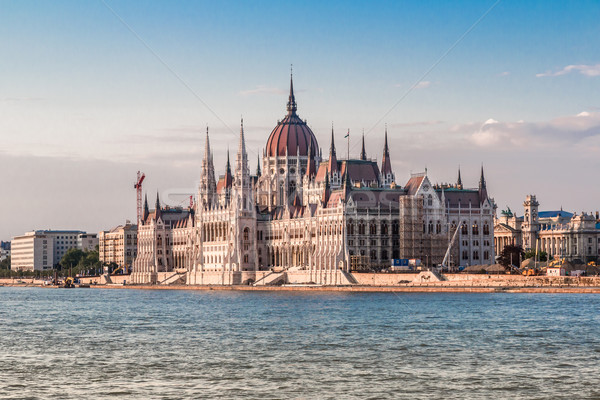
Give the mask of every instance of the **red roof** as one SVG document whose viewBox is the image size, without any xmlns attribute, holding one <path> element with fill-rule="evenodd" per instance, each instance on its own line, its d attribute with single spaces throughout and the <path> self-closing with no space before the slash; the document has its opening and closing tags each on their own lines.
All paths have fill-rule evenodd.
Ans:
<svg viewBox="0 0 600 400">
<path fill-rule="evenodd" d="M 422 176 L 417 176 L 411 177 L 407 183 L 406 182 L 405 188 L 407 192 L 407 194 L 412 196 L 412 195 L 416 194 L 417 191 L 425 177 L 424 175 L 420 175 Z"/>
<path fill-rule="evenodd" d="M 307 156 L 308 152 L 309 144 L 312 140 L 311 149 L 312 157 L 316 156 L 318 148 L 318 143 L 315 136 L 310 128 L 294 113 L 285 117 L 273 130 L 268 139 L 266 147 L 267 155 L 271 157 L 279 156 L 280 157 L 286 156 L 286 151 L 288 156 Z"/>
</svg>

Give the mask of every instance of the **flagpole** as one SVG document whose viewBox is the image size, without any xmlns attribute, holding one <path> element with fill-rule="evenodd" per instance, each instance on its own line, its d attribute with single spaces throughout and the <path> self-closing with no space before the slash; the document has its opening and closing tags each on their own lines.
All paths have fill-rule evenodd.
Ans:
<svg viewBox="0 0 600 400">
<path fill-rule="evenodd" d="M 349 130 L 348 128 L 348 132 L 346 136 L 347 138 L 347 159 L 349 163 Z"/>
</svg>

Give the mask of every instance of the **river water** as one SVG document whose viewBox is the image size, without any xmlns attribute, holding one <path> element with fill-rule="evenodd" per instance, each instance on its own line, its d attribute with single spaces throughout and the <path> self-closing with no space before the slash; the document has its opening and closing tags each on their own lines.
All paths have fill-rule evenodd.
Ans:
<svg viewBox="0 0 600 400">
<path fill-rule="evenodd" d="M 116 398 L 161 399 L 197 398 L 294 399 L 567 399 L 600 398 L 600 318 L 598 312 L 599 294 L 442 294 L 254 292 L 12 288 L 0 288 L 0 398 L 31 399 L 93 399 Z"/>
</svg>

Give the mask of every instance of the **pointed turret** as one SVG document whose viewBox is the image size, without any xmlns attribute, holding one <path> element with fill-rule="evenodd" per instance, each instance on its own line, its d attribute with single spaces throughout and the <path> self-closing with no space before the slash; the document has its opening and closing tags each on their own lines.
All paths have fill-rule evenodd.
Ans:
<svg viewBox="0 0 600 400">
<path fill-rule="evenodd" d="M 479 192 L 480 202 L 484 201 L 488 198 L 486 184 L 484 173 L 483 165 L 482 164 L 481 170 L 481 174 L 479 184 Z"/>
<path fill-rule="evenodd" d="M 297 110 L 297 105 L 295 99 L 293 88 L 293 75 L 291 71 L 290 76 L 290 88 L 289 97 L 288 101 L 287 106 L 288 115 L 295 115 Z"/>
<path fill-rule="evenodd" d="M 392 173 L 390 155 L 389 153 L 388 140 L 387 126 L 386 125 L 385 132 L 385 137 L 383 153 L 382 162 L 382 167 L 381 172 L 384 176 Z"/>
<path fill-rule="evenodd" d="M 463 183 L 462 183 L 460 167 L 459 166 L 458 173 L 458 177 L 456 187 L 459 189 L 463 189 Z"/>
<path fill-rule="evenodd" d="M 257 165 L 256 176 L 259 177 L 262 175 L 261 170 L 260 161 L 260 157 L 261 156 L 257 155 Z"/>
<path fill-rule="evenodd" d="M 245 146 L 245 142 L 243 122 L 243 118 L 242 117 L 240 128 L 240 136 L 239 141 L 238 152 L 236 156 L 236 162 L 235 177 L 236 185 L 243 187 L 249 187 L 249 172 L 247 155 Z"/>
<path fill-rule="evenodd" d="M 328 165 L 328 170 L 329 174 L 333 174 L 335 172 L 339 172 L 338 167 L 336 155 L 336 152 L 334 140 L 334 132 L 333 125 L 332 123 L 331 140 L 330 151 Z"/>
<path fill-rule="evenodd" d="M 344 177 L 343 182 L 343 187 L 345 195 L 345 199 L 347 199 L 350 191 L 351 191 L 351 181 L 349 175 L 349 161 L 346 162 Z"/>
<path fill-rule="evenodd" d="M 159 221 L 158 220 L 161 216 L 161 209 L 159 195 L 158 191 L 157 191 L 155 207 L 155 220 Z"/>
<path fill-rule="evenodd" d="M 226 170 L 226 174 L 231 174 L 230 157 L 230 152 L 228 147 L 227 151 L 227 155 Z"/>
<path fill-rule="evenodd" d="M 209 207 L 212 203 L 213 199 L 216 194 L 216 183 L 213 159 L 210 147 L 208 127 L 207 127 L 206 131 L 205 150 L 202 165 L 201 176 L 199 188 L 198 199 L 199 204 L 203 207 Z"/>
<path fill-rule="evenodd" d="M 387 124 L 385 130 L 385 136 L 382 163 L 381 173 L 382 177 L 382 183 L 384 187 L 388 187 L 395 181 L 395 177 L 392 170 L 388 143 Z"/>
<path fill-rule="evenodd" d="M 144 206 L 143 215 L 143 221 L 146 221 L 149 215 L 149 208 L 147 194 L 145 194 Z"/>
<path fill-rule="evenodd" d="M 360 160 L 366 161 L 367 160 L 367 156 L 365 146 L 365 142 L 364 131 L 363 129 L 362 138 L 362 147 L 360 156 Z"/>
<path fill-rule="evenodd" d="M 324 188 L 321 201 L 322 200 L 323 205 L 324 209 L 327 205 L 331 192 L 329 181 L 329 174 L 326 170 L 325 177 L 325 181 Z"/>
<path fill-rule="evenodd" d="M 309 181 L 316 175 L 316 170 L 315 161 L 313 157 L 312 156 L 312 141 L 309 141 L 307 155 L 308 153 L 307 160 L 307 164 L 305 176 L 307 177 Z"/>
</svg>

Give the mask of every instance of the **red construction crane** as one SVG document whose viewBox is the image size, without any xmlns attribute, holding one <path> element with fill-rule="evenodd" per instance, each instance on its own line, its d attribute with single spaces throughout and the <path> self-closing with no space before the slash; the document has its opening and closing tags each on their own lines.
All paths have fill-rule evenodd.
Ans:
<svg viewBox="0 0 600 400">
<path fill-rule="evenodd" d="M 137 196 L 137 222 L 139 225 L 139 223 L 143 216 L 142 192 L 142 183 L 145 178 L 145 174 L 139 171 L 137 171 L 137 180 L 135 184 L 134 185 L 135 190 L 136 188 Z"/>
</svg>

